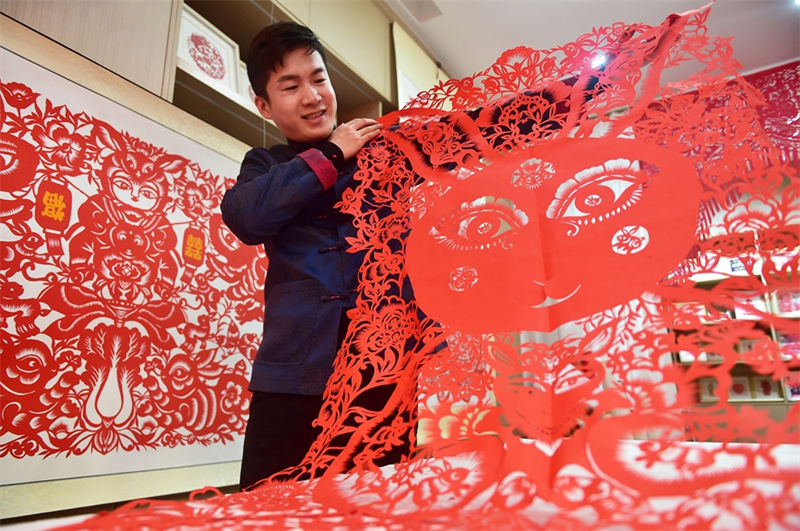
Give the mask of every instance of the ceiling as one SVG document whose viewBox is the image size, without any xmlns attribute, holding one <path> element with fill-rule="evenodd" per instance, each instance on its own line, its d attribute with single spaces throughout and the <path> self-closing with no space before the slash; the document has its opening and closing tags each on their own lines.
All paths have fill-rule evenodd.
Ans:
<svg viewBox="0 0 800 531">
<path fill-rule="evenodd" d="M 564 44 L 597 26 L 606 26 L 615 22 L 659 24 L 671 13 L 678 13 L 702 7 L 706 0 L 383 0 L 389 8 L 417 38 L 448 75 L 455 78 L 466 77 L 491 65 L 503 51 L 521 45 L 540 50 Z M 734 56 L 742 63 L 742 74 L 758 70 L 770 65 L 780 64 L 800 56 L 800 7 L 795 0 L 717 0 L 708 19 L 709 34 L 733 37 Z"/>
</svg>

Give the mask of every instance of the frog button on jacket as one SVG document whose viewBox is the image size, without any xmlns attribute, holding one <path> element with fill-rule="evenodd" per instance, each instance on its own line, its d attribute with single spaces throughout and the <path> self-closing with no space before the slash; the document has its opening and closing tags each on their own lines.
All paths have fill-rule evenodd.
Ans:
<svg viewBox="0 0 800 531">
<path fill-rule="evenodd" d="M 337 211 L 333 206 L 340 200 L 345 189 L 354 185 L 355 160 L 337 162 L 336 166 L 325 153 L 330 146 L 312 146 L 289 141 L 288 145 L 252 149 L 245 155 L 236 184 L 225 193 L 221 205 L 223 220 L 241 241 L 250 245 L 263 245 L 269 261 L 265 284 L 265 307 L 263 337 L 255 359 L 249 389 L 255 391 L 317 395 L 322 394 L 336 356 L 339 325 L 343 310 L 354 306 L 358 271 L 365 253 L 348 253 L 346 239 L 355 235 L 351 216 Z"/>
</svg>

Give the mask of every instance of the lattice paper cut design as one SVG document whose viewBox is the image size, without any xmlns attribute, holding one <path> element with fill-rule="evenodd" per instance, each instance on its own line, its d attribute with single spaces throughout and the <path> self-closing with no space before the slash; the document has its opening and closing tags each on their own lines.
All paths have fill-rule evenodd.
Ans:
<svg viewBox="0 0 800 531">
<path fill-rule="evenodd" d="M 788 403 L 780 420 L 751 404 L 729 403 L 741 368 L 778 382 L 800 369 L 797 351 L 775 341 L 774 329 L 798 326 L 791 317 L 775 314 L 757 303 L 775 291 L 798 288 L 798 172 L 772 143 L 759 122 L 760 95 L 737 74 L 728 39 L 707 35 L 705 9 L 669 18 L 660 26 L 618 24 L 597 29 L 562 47 L 545 51 L 516 47 L 475 77 L 445 82 L 418 96 L 405 110 L 384 119 L 389 128 L 359 154 L 359 187 L 345 194 L 341 209 L 354 215 L 358 234 L 351 247 L 367 252 L 358 302 L 318 421 L 325 429 L 302 463 L 249 492 L 182 504 L 147 502 L 87 523 L 86 527 L 181 524 L 187 527 L 343 529 L 373 526 L 390 529 L 732 528 L 796 528 L 800 522 L 800 461 L 797 456 L 798 408 Z M 419 431 L 415 453 L 393 467 L 374 463 L 398 444 L 411 426 Z M 385 385 L 395 385 L 393 397 L 380 412 L 359 407 L 358 396 Z M 672 68 L 691 65 L 695 73 L 678 81 L 667 81 Z M 589 65 L 600 52 L 609 57 L 603 70 Z M 713 286 L 697 283 L 703 274 L 716 276 Z M 695 356 L 695 363 L 679 363 L 681 351 Z"/>
<path fill-rule="evenodd" d="M 0 457 L 21 459 L 76 456 L 230 442 L 244 432 L 248 402 L 247 384 L 257 336 L 252 329 L 260 329 L 263 299 L 259 291 L 267 261 L 238 242 L 223 224 L 218 209 L 220 194 L 230 182 L 182 156 L 176 155 L 81 111 L 38 94 L 48 87 L 31 87 L 10 79 L 0 83 L 0 196 L 3 226 L 0 288 L 2 368 L 0 375 Z"/>
</svg>

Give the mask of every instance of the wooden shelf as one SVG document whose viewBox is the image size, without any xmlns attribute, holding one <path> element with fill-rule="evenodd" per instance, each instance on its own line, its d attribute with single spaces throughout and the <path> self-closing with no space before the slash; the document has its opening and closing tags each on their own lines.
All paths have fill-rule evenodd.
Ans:
<svg viewBox="0 0 800 531">
<path fill-rule="evenodd" d="M 794 345 L 793 337 L 794 330 L 782 330 L 769 316 L 794 320 L 800 315 L 800 311 L 795 311 L 794 289 L 783 287 L 771 288 L 763 274 L 764 259 L 752 254 L 739 257 L 720 257 L 714 270 L 693 274 L 691 278 L 698 289 L 711 291 L 720 283 L 752 275 L 759 280 L 756 290 L 743 289 L 723 307 L 705 302 L 687 300 L 672 302 L 677 307 L 684 307 L 687 313 L 692 313 L 698 318 L 693 326 L 683 326 L 679 322 L 670 327 L 677 336 L 694 333 L 702 327 L 725 323 L 727 319 L 715 319 L 716 314 L 711 315 L 711 309 L 727 314 L 731 321 L 750 321 L 756 329 L 763 331 L 763 337 L 742 337 L 735 348 L 742 358 L 731 364 L 731 360 L 718 358 L 712 353 L 699 350 L 693 354 L 688 349 L 673 353 L 673 360 L 676 365 L 686 370 L 695 365 L 714 367 L 724 364 L 728 365 L 729 374 L 734 380 L 729 396 L 722 400 L 737 406 L 749 405 L 768 409 L 771 417 L 777 420 L 784 419 L 792 405 L 800 399 L 800 395 L 790 390 L 786 382 L 755 371 L 746 358 L 748 352 L 761 341 L 771 341 L 779 345 Z M 713 376 L 703 376 L 698 379 L 698 406 L 706 406 L 718 403 L 719 399 L 711 392 L 716 386 Z M 776 290 L 781 290 L 785 297 L 789 297 L 782 306 L 790 310 L 780 313 L 776 298 Z M 797 254 L 800 249 L 785 249 L 780 253 L 784 261 Z M 745 260 L 752 264 L 751 271 L 744 267 Z M 734 393 L 734 386 L 742 387 L 743 391 Z M 790 357 L 782 355 L 779 360 L 790 361 Z M 800 378 L 793 373 L 793 378 Z"/>
<path fill-rule="evenodd" d="M 176 74 L 176 81 L 173 99 L 173 104 L 217 128 L 227 133 L 250 146 L 268 146 L 284 141 L 283 136 L 275 125 L 200 81 L 178 68 Z"/>
</svg>

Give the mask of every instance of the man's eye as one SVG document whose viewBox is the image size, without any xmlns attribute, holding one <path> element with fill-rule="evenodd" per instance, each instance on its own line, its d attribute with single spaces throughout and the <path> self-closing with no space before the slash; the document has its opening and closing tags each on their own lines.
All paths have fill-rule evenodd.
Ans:
<svg viewBox="0 0 800 531">
<path fill-rule="evenodd" d="M 322 78 L 315 80 L 314 83 L 320 85 L 318 84 L 323 84 L 327 82 L 327 78 Z"/>
<path fill-rule="evenodd" d="M 297 87 L 296 85 L 292 85 L 290 86 L 286 86 L 281 89 L 282 91 L 287 92 L 292 91 L 297 89 Z"/>
</svg>

